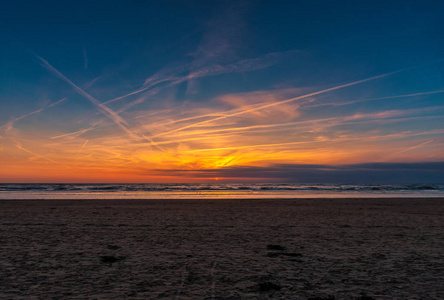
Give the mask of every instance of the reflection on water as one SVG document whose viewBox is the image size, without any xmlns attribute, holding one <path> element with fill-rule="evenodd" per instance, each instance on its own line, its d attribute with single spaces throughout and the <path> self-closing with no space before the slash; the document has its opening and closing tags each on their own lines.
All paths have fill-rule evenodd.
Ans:
<svg viewBox="0 0 444 300">
<path fill-rule="evenodd" d="M 195 198 L 204 199 L 262 199 L 285 198 L 368 198 L 391 197 L 444 197 L 444 185 L 440 184 L 426 185 L 417 184 L 401 185 L 381 185 L 331 184 L 224 184 L 213 185 L 193 184 L 0 184 L 0 199 L 191 199 Z"/>
</svg>

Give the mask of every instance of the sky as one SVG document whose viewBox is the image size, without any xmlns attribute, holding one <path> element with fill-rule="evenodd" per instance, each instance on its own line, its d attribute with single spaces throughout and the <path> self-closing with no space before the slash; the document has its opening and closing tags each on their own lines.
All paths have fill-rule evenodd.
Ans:
<svg viewBox="0 0 444 300">
<path fill-rule="evenodd" d="M 444 183 L 444 1 L 171 1 L 130 0 L 122 1 L 44 1 L 3 1 L 0 7 L 0 182 L 74 183 L 161 183 L 271 182 L 288 183 Z"/>
</svg>

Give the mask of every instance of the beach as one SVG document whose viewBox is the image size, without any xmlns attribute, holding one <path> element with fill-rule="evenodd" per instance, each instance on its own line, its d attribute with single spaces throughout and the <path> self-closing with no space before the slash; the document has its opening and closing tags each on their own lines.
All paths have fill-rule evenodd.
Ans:
<svg viewBox="0 0 444 300">
<path fill-rule="evenodd" d="M 395 198 L 385 199 L 349 198 L 345 199 L 236 199 L 50 200 L 0 200 L 0 299 L 269 299 L 444 299 L 444 198 Z"/>
</svg>

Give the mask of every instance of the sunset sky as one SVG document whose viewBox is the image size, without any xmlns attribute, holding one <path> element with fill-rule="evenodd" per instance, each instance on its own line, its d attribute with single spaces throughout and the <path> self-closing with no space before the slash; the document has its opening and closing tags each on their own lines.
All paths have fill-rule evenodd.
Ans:
<svg viewBox="0 0 444 300">
<path fill-rule="evenodd" d="M 444 1 L 162 1 L 115 1 L 3 1 L 0 8 L 0 182 L 184 182 L 444 182 Z"/>
</svg>

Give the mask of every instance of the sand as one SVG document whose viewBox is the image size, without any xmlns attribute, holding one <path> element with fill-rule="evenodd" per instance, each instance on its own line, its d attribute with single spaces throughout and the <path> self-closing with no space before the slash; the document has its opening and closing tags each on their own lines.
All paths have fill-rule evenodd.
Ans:
<svg viewBox="0 0 444 300">
<path fill-rule="evenodd" d="M 0 201 L 0 299 L 151 299 L 156 298 L 179 299 L 437 299 L 444 299 L 444 199 L 296 199 L 288 200 L 70 200 Z"/>
</svg>

